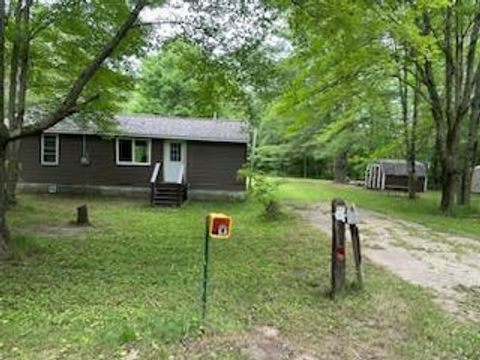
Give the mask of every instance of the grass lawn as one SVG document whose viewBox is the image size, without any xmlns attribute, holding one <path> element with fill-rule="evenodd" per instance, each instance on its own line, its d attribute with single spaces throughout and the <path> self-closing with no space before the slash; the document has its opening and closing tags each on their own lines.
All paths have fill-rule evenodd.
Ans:
<svg viewBox="0 0 480 360">
<path fill-rule="evenodd" d="M 245 359 L 241 344 L 235 340 L 250 334 L 257 325 L 275 326 L 292 347 L 323 358 L 342 359 L 373 358 L 384 359 L 480 359 L 480 334 L 477 325 L 460 321 L 447 315 L 433 302 L 430 294 L 419 287 L 408 284 L 368 263 L 365 267 L 366 283 L 364 291 L 352 289 L 334 302 L 326 296 L 329 283 L 329 241 L 290 213 L 277 222 L 268 222 L 259 217 L 261 210 L 255 202 L 233 203 L 190 203 L 180 209 L 152 209 L 143 202 L 85 198 L 66 198 L 50 196 L 22 196 L 20 204 L 9 214 L 17 261 L 0 264 L 0 359 L 122 359 L 130 348 L 138 350 L 138 359 L 167 359 L 171 354 L 190 359 Z M 212 242 L 211 300 L 206 324 L 200 321 L 201 274 L 204 216 L 211 211 L 220 211 L 234 216 L 234 234 L 231 240 Z M 94 228 L 79 230 L 68 225 L 77 205 L 89 203 Z M 331 198 L 328 187 L 319 191 L 314 183 L 305 182 L 306 189 L 312 189 L 304 200 Z M 297 185 L 291 183 L 282 188 L 282 196 L 292 199 L 289 185 L 297 191 Z M 399 207 L 403 201 L 392 197 L 392 203 Z M 184 350 L 187 345 L 196 351 Z"/>
<path fill-rule="evenodd" d="M 325 201 L 329 202 L 336 197 L 344 198 L 348 202 L 352 202 L 361 207 L 423 224 L 437 230 L 468 235 L 480 239 L 480 195 L 472 195 L 472 204 L 470 208 L 461 207 L 456 209 L 453 215 L 445 216 L 439 209 L 440 196 L 439 192 L 431 191 L 424 194 L 419 194 L 419 198 L 413 201 L 408 199 L 405 193 L 396 193 L 367 190 L 360 187 L 341 185 L 328 181 L 319 180 L 286 178 L 281 180 L 281 185 L 279 189 L 279 197 L 286 202 L 305 203 L 311 203 Z"/>
</svg>

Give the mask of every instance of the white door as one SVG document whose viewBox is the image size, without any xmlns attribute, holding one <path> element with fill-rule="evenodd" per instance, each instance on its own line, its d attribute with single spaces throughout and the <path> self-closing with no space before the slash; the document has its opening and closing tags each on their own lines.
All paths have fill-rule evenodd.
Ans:
<svg viewBox="0 0 480 360">
<path fill-rule="evenodd" d="M 164 182 L 175 183 L 182 183 L 185 176 L 186 166 L 186 142 L 170 140 L 164 140 L 164 152 L 163 156 L 164 160 L 163 165 Z"/>
</svg>

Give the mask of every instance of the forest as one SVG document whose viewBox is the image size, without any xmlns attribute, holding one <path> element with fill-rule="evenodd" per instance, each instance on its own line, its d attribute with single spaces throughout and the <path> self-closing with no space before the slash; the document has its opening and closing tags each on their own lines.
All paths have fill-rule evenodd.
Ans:
<svg viewBox="0 0 480 360">
<path fill-rule="evenodd" d="M 469 205 L 471 173 L 478 160 L 478 127 L 480 116 L 480 62 L 477 45 L 480 29 L 479 5 L 474 1 L 306 1 L 271 1 L 261 4 L 264 15 L 253 37 L 234 49 L 206 46 L 205 37 L 191 36 L 191 29 L 184 29 L 166 41 L 141 64 L 139 78 L 127 107 L 127 111 L 186 116 L 237 118 L 249 121 L 257 136 L 257 147 L 253 161 L 255 170 L 275 175 L 334 179 L 339 182 L 362 179 L 368 162 L 383 158 L 406 159 L 412 184 L 415 177 L 415 160 L 428 164 L 430 188 L 442 190 L 441 209 L 449 213 L 455 205 Z M 251 16 L 259 9 L 248 9 L 245 16 Z"/>
</svg>

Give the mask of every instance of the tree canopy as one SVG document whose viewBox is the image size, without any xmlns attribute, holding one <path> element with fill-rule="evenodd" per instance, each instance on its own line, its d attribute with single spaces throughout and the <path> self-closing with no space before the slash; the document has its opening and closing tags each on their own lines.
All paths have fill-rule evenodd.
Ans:
<svg viewBox="0 0 480 360">
<path fill-rule="evenodd" d="M 263 142 L 265 146 L 288 146 L 298 150 L 282 152 L 294 163 L 300 163 L 299 149 L 313 161 L 326 158 L 332 165 L 340 160 L 339 156 L 347 157 L 349 177 L 360 177 L 367 162 L 378 157 L 404 157 L 412 171 L 409 176 L 413 179 L 415 158 L 429 163 L 432 178 L 442 186 L 442 210 L 451 211 L 455 197 L 460 205 L 468 201 L 470 173 L 478 158 L 478 136 L 479 106 L 477 93 L 480 89 L 480 70 L 477 45 L 480 28 L 480 5 L 474 1 L 385 1 L 379 2 L 342 0 L 338 1 L 314 1 L 288 2 L 279 0 L 271 2 L 283 13 L 289 24 L 289 37 L 293 45 L 293 52 L 287 60 L 279 64 L 287 75 L 286 85 L 265 113 L 263 128 Z"/>
<path fill-rule="evenodd" d="M 229 68 L 225 67 L 217 60 L 210 57 L 204 50 L 183 38 L 177 38 L 165 44 L 159 52 L 149 57 L 143 62 L 141 72 L 131 101 L 126 108 L 131 111 L 165 115 L 208 117 L 241 118 L 245 116 L 245 111 L 242 103 L 245 90 L 237 80 L 234 73 Z"/>
</svg>

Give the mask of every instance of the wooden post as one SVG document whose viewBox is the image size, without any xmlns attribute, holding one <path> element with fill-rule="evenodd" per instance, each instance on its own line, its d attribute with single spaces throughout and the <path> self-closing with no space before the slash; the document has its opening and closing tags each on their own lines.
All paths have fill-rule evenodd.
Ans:
<svg viewBox="0 0 480 360">
<path fill-rule="evenodd" d="M 345 251 L 345 228 L 346 204 L 344 200 L 340 199 L 334 199 L 331 204 L 332 220 L 332 242 L 331 265 L 331 295 L 333 299 L 337 292 L 343 290 L 346 276 L 345 269 L 346 252 Z"/>
<path fill-rule="evenodd" d="M 357 281 L 361 288 L 363 285 L 363 281 L 361 269 L 361 252 L 360 239 L 358 225 L 359 220 L 357 210 L 353 204 L 348 210 L 347 217 L 347 221 L 349 225 L 352 242 L 353 251 Z"/>
<path fill-rule="evenodd" d="M 77 208 L 77 219 L 76 224 L 81 226 L 90 225 L 88 214 L 88 210 L 87 205 L 84 205 Z"/>
</svg>

